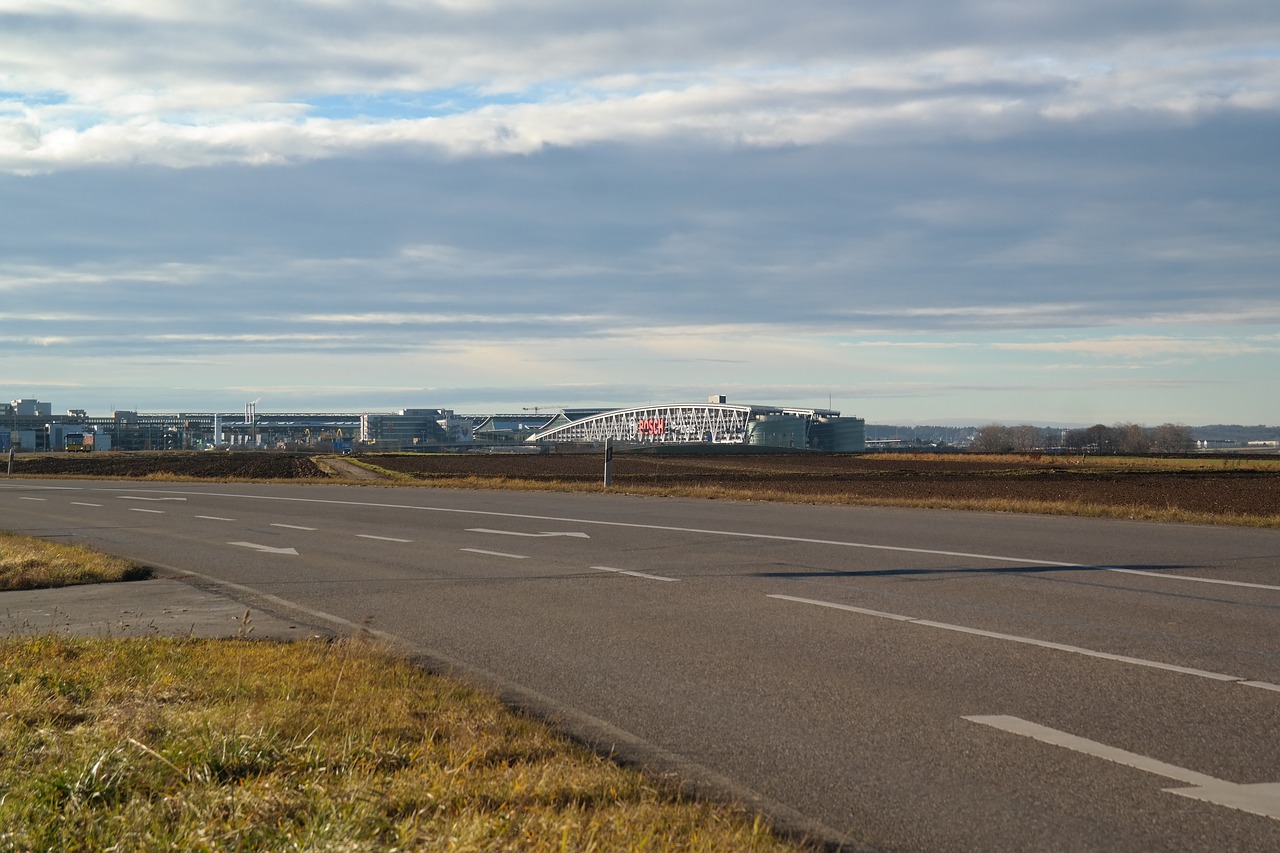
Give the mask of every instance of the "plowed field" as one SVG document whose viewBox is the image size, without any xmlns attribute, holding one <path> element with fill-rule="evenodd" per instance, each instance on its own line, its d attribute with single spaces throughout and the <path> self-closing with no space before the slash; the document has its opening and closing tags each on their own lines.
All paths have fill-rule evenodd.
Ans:
<svg viewBox="0 0 1280 853">
<path fill-rule="evenodd" d="M 756 493 L 761 496 L 869 501 L 990 501 L 1087 504 L 1262 517 L 1280 515 L 1280 459 L 1272 463 L 1242 463 L 1232 460 L 1198 462 L 1218 469 L 1168 467 L 1178 461 L 1154 460 L 1149 468 L 1093 467 L 1059 459 L 1050 460 L 973 458 L 960 455 L 834 455 L 812 454 L 682 455 L 616 455 L 613 488 L 644 487 L 667 489 L 699 487 Z M 476 477 L 587 484 L 602 482 L 603 458 L 597 455 L 458 455 L 414 454 L 369 457 L 380 467 L 423 480 L 445 480 Z"/>
<path fill-rule="evenodd" d="M 931 503 L 1034 510 L 1034 505 L 1168 511 L 1280 521 L 1280 458 L 1257 458 L 1162 460 L 1125 460 L 967 456 L 960 454 L 880 454 L 858 455 L 790 454 L 618 454 L 614 462 L 614 490 L 839 502 Z M 14 476 L 48 475 L 129 478 L 167 478 L 287 480 L 322 480 L 331 476 L 308 455 L 266 452 L 142 453 L 56 454 L 16 458 Z M 540 454 L 379 454 L 351 458 L 424 484 L 515 485 L 591 488 L 602 482 L 602 455 Z"/>
<path fill-rule="evenodd" d="M 49 475 L 116 478 L 155 478 L 174 477 L 204 479 L 256 479 L 275 480 L 324 479 L 327 475 L 310 456 L 290 453 L 246 452 L 113 452 L 82 454 L 56 454 L 15 457 L 14 476 Z"/>
</svg>

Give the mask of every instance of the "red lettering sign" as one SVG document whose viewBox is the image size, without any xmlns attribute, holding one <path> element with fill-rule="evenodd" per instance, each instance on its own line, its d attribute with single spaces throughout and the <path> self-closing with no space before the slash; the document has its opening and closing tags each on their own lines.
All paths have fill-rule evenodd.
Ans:
<svg viewBox="0 0 1280 853">
<path fill-rule="evenodd" d="M 666 430 L 665 418 L 654 418 L 652 419 L 642 419 L 637 422 L 636 430 L 637 436 L 653 436 L 665 434 Z"/>
</svg>

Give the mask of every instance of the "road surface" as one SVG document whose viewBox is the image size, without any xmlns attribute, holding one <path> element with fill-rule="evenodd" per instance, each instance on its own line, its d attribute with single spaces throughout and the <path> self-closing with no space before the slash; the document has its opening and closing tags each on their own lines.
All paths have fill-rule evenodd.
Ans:
<svg viewBox="0 0 1280 853">
<path fill-rule="evenodd" d="M 306 485 L 192 484 L 0 480 L 0 528 L 84 544 L 156 565 L 192 571 L 266 602 L 377 629 L 462 669 L 588 738 L 663 770 L 712 782 L 794 824 L 874 850 L 1280 850 L 1280 532 L 1036 516 L 579 495 Z"/>
</svg>

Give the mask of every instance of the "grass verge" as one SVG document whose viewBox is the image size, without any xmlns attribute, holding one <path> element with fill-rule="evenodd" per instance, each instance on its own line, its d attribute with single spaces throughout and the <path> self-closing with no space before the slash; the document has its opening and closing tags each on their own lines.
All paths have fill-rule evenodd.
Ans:
<svg viewBox="0 0 1280 853">
<path fill-rule="evenodd" d="M 360 638 L 287 644 L 186 639 L 96 640 L 50 636 L 0 639 L 0 848 L 32 850 L 178 849 L 505 850 L 798 850 L 744 811 L 681 796 L 567 741 L 544 725 L 512 713 L 495 700 L 428 673 Z"/>
<path fill-rule="evenodd" d="M 150 571 L 124 559 L 100 553 L 84 547 L 47 542 L 42 540 L 0 532 L 0 591 L 59 587 L 72 585 L 145 579 L 150 576 Z"/>
<path fill-rule="evenodd" d="M 774 835 L 762 820 L 737 807 L 690 798 L 580 747 L 543 724 L 507 710 L 497 699 L 425 672 L 367 638 L 276 643 L 185 638 L 93 639 L 53 635 L 0 638 L 0 850 L 508 850 L 795 851 L 809 848 Z M 129 578 L 138 567 L 86 549 L 2 533 L 0 540 L 0 581 L 10 590 Z"/>
</svg>

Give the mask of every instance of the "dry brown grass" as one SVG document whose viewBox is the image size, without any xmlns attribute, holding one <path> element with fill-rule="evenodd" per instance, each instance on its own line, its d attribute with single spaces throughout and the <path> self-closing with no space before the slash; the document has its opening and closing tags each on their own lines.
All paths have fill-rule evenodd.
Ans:
<svg viewBox="0 0 1280 853">
<path fill-rule="evenodd" d="M 42 540 L 0 532 L 0 590 L 20 590 L 143 579 L 151 575 L 148 570 L 129 561 L 80 546 L 47 542 Z"/>
<path fill-rule="evenodd" d="M 167 850 L 764 851 L 804 849 L 772 835 L 761 820 L 738 808 L 688 798 L 574 745 L 542 724 L 508 711 L 496 700 L 425 672 L 363 640 L 287 644 L 194 640 L 90 640 L 48 636 L 0 641 L 0 850 Z"/>
</svg>

